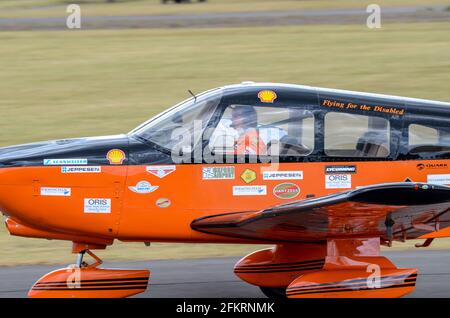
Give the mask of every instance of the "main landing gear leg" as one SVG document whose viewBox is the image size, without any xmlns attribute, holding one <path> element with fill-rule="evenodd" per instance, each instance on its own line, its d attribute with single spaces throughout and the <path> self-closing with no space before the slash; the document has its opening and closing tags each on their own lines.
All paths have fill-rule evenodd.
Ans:
<svg viewBox="0 0 450 318">
<path fill-rule="evenodd" d="M 90 267 L 96 268 L 97 267 L 103 263 L 103 261 L 91 251 L 89 250 L 83 250 L 77 254 L 76 265 L 77 268 L 81 268 Z M 87 262 L 83 261 L 84 259 L 85 254 L 87 254 L 92 257 L 95 261 L 95 263 L 89 265 Z"/>
</svg>

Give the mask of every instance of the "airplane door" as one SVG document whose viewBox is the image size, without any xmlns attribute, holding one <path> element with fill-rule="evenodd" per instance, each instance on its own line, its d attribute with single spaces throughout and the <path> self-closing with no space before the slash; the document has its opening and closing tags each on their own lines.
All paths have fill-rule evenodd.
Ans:
<svg viewBox="0 0 450 318">
<path fill-rule="evenodd" d="M 124 206 L 122 211 L 120 228 L 119 233 L 121 238 L 131 240 L 140 239 L 159 240 L 163 241 L 167 239 L 174 240 L 186 240 L 190 235 L 190 216 L 187 207 L 190 201 L 192 188 L 186 180 L 192 180 L 193 174 L 190 165 L 160 164 L 142 164 L 129 167 L 124 193 Z"/>
<path fill-rule="evenodd" d="M 193 193 L 193 199 L 196 209 L 193 213 L 196 218 L 207 215 L 246 211 L 257 211 L 278 204 L 306 198 L 308 193 L 305 182 L 305 175 L 308 165 L 302 160 L 315 152 L 315 125 L 314 106 L 292 106 L 255 103 L 248 105 L 231 102 L 226 106 L 220 119 L 205 148 L 205 153 L 211 152 L 219 159 L 222 154 L 223 160 L 219 163 L 203 164 L 195 167 L 195 181 L 199 190 Z M 246 159 L 246 163 L 241 163 L 227 159 L 231 153 L 236 154 L 235 161 L 242 153 Z M 248 140 L 247 144 L 241 145 L 240 140 Z M 259 162 L 266 160 L 266 164 Z M 269 154 L 270 158 L 263 156 Z"/>
</svg>

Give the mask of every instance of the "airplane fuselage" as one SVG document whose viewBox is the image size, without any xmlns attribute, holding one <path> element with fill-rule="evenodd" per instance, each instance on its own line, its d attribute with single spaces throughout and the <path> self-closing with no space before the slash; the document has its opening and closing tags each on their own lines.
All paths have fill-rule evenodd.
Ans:
<svg viewBox="0 0 450 318">
<path fill-rule="evenodd" d="M 255 108 L 268 106 L 289 109 L 297 107 L 310 114 L 314 138 L 309 141 L 311 150 L 307 155 L 280 156 L 277 163 L 238 163 L 234 162 L 214 163 L 199 162 L 177 163 L 163 147 L 143 141 L 133 134 L 101 137 L 69 139 L 2 148 L 0 152 L 0 210 L 11 219 L 10 233 L 20 235 L 108 243 L 115 239 L 127 241 L 192 242 L 242 242 L 246 240 L 201 233 L 190 228 L 191 221 L 208 215 L 260 210 L 274 205 L 317 197 L 373 184 L 410 181 L 427 183 L 450 184 L 449 165 L 450 152 L 441 145 L 423 145 L 430 148 L 411 153 L 407 134 L 411 125 L 419 125 L 419 130 L 434 129 L 441 134 L 439 138 L 448 142 L 450 108 L 447 104 L 321 89 L 290 86 L 268 86 L 240 85 L 223 89 L 216 111 L 233 103 L 248 104 Z M 382 147 L 390 149 L 385 153 L 373 148 L 374 141 L 364 143 L 364 136 L 358 140 L 358 155 L 369 145 L 372 153 L 355 156 L 340 148 L 327 151 L 327 137 L 334 143 L 346 140 L 346 132 L 352 132 L 351 120 L 346 124 L 346 115 L 362 118 L 367 115 L 369 128 L 372 119 L 377 133 L 386 130 L 386 141 Z M 330 114 L 342 121 L 342 130 L 329 133 L 327 125 L 335 125 Z M 262 90 L 276 93 L 269 102 L 257 97 Z M 295 135 L 295 127 L 282 125 L 285 130 Z"/>
</svg>

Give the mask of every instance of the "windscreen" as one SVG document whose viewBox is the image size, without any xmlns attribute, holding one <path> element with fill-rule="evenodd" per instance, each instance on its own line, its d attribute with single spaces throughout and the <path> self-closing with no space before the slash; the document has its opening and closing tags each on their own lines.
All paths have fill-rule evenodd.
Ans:
<svg viewBox="0 0 450 318">
<path fill-rule="evenodd" d="M 171 108 L 167 111 L 143 124 L 135 129 L 130 134 L 138 137 L 149 142 L 170 150 L 174 149 L 181 141 L 182 137 L 191 136 L 191 148 L 198 142 L 202 135 L 202 133 L 221 100 L 222 94 L 222 89 L 216 89 L 191 98 Z"/>
</svg>

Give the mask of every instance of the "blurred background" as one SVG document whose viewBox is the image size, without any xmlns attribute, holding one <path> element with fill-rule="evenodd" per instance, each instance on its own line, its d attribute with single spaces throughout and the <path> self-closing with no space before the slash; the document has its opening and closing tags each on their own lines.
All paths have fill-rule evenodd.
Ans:
<svg viewBox="0 0 450 318">
<path fill-rule="evenodd" d="M 442 0 L 229 0 L 192 1 L 178 4 L 174 1 L 144 0 L 72 0 L 0 0 L 0 117 L 1 123 L 0 146 L 52 139 L 125 133 L 157 113 L 189 96 L 187 90 L 198 92 L 214 87 L 248 80 L 292 83 L 450 101 L 450 1 Z M 242 255 L 259 248 L 254 246 L 238 246 L 153 244 L 149 249 L 142 244 L 119 243 L 97 254 L 106 260 L 177 258 Z M 12 237 L 0 226 L 0 265 L 35 263 L 62 263 L 73 262 L 69 243 Z M 366 7 L 372 3 L 381 5 L 382 28 L 370 30 L 366 24 L 367 16 Z M 81 6 L 81 29 L 66 28 L 67 6 L 70 2 Z M 449 240 L 433 244 L 434 248 L 450 248 Z M 395 249 L 411 247 L 413 243 L 396 245 Z"/>
</svg>

